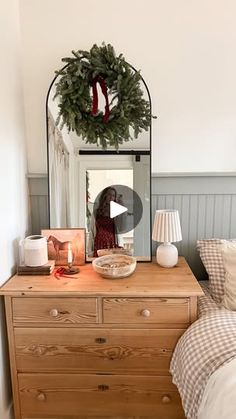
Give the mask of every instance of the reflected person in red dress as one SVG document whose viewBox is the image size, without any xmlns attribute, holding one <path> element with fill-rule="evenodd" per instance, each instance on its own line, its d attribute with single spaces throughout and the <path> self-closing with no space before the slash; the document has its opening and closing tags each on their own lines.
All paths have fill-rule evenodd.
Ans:
<svg viewBox="0 0 236 419">
<path fill-rule="evenodd" d="M 102 192 L 99 198 L 98 205 L 97 209 L 94 212 L 94 216 L 91 220 L 90 233 L 90 253 L 93 252 L 93 256 L 97 258 L 97 250 L 101 249 L 105 249 L 116 248 L 121 247 L 119 241 L 117 233 L 117 229 L 115 223 L 114 218 L 110 218 L 110 201 L 118 202 L 117 197 L 117 192 L 115 188 L 111 187 L 106 187 Z M 118 204 L 122 204 L 120 199 Z"/>
</svg>

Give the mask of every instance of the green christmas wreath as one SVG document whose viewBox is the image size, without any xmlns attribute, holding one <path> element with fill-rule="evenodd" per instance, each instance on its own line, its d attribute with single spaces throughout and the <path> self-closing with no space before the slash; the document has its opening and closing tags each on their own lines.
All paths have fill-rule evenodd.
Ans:
<svg viewBox="0 0 236 419">
<path fill-rule="evenodd" d="M 118 149 L 120 144 L 138 137 L 139 133 L 143 130 L 148 130 L 151 122 L 150 102 L 143 98 L 143 92 L 140 86 L 141 77 L 139 72 L 134 71 L 130 65 L 126 62 L 122 54 L 117 57 L 113 47 L 109 44 L 105 46 L 104 42 L 100 48 L 95 43 L 90 51 L 72 51 L 74 57 L 65 58 L 61 59 L 68 64 L 61 70 L 56 72 L 60 79 L 56 83 L 56 93 L 54 98 L 58 97 L 59 101 L 59 114 L 56 122 L 61 128 L 65 125 L 69 131 L 74 131 L 87 143 L 101 145 L 104 150 L 108 145 Z M 98 103 L 97 84 L 99 83 L 103 94 L 105 98 L 105 111 L 98 109 Z"/>
</svg>

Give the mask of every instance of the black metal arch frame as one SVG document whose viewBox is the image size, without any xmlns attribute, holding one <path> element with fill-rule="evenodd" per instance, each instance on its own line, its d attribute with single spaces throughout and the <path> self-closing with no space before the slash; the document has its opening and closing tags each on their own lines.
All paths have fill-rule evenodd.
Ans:
<svg viewBox="0 0 236 419">
<path fill-rule="evenodd" d="M 150 263 L 152 259 L 152 192 L 151 183 L 152 163 L 151 159 L 152 141 L 152 123 L 150 123 L 149 134 L 149 152 L 146 150 L 141 151 L 129 150 L 122 150 L 118 151 L 108 150 L 81 150 L 80 154 L 93 154 L 102 155 L 107 154 L 140 155 L 150 155 L 150 206 Z M 48 122 L 49 118 L 48 107 L 48 102 L 50 91 L 56 80 L 60 75 L 57 74 L 53 79 L 49 87 L 46 98 L 46 124 L 47 146 L 47 167 L 48 189 L 48 204 L 49 224 L 49 228 L 51 228 L 51 222 L 50 201 L 50 194 L 49 171 L 49 127 Z M 148 96 L 150 107 L 150 114 L 152 115 L 152 107 L 151 97 L 150 92 L 146 83 L 142 76 L 140 75 L 142 81 L 145 87 Z M 138 71 L 137 69 L 127 62 L 126 62 L 133 71 L 137 73 Z M 65 68 L 69 66 L 69 63 L 62 67 L 60 71 L 64 70 Z M 152 117 L 151 115 L 151 121 Z"/>
</svg>

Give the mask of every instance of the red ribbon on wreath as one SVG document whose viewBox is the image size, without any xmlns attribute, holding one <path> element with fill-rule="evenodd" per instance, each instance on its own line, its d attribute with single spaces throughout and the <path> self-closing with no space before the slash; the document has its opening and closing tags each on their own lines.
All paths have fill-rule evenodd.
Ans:
<svg viewBox="0 0 236 419">
<path fill-rule="evenodd" d="M 105 112 L 103 116 L 103 122 L 106 123 L 107 123 L 110 115 L 109 103 L 108 99 L 107 86 L 105 80 L 99 75 L 95 77 L 92 82 L 92 90 L 93 96 L 92 109 L 91 114 L 95 117 L 98 111 L 98 97 L 97 84 L 98 82 L 100 86 L 103 94 L 104 95 L 106 104 L 105 105 Z"/>
</svg>

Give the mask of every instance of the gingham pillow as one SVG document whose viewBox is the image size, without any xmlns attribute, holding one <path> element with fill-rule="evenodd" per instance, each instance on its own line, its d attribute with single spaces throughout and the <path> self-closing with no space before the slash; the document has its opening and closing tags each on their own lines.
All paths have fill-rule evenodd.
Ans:
<svg viewBox="0 0 236 419">
<path fill-rule="evenodd" d="M 207 239 L 205 240 L 201 240 L 197 241 L 197 248 L 200 253 L 200 257 L 206 270 L 208 274 L 209 280 L 209 287 L 210 293 L 215 302 L 220 303 L 222 300 L 224 294 L 225 272 L 221 251 L 221 244 L 226 242 L 225 240 L 217 239 Z"/>
<path fill-rule="evenodd" d="M 222 258 L 225 271 L 225 280 L 224 295 L 222 301 L 222 305 L 229 310 L 233 310 L 236 311 L 236 243 L 226 242 L 221 247 Z"/>
</svg>

